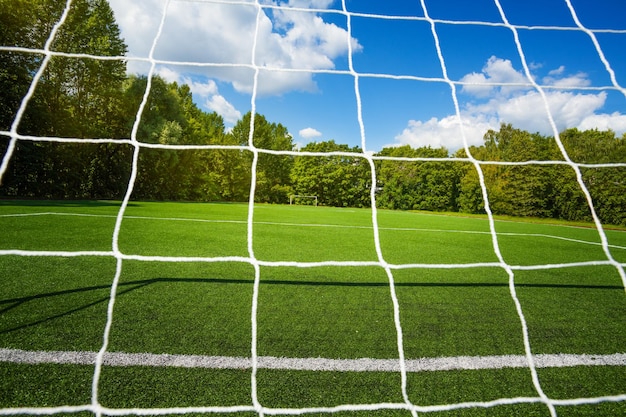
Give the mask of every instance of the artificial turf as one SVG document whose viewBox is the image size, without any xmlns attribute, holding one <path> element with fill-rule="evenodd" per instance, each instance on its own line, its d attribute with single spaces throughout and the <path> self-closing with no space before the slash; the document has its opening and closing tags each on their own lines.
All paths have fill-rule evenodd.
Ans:
<svg viewBox="0 0 626 417">
<path fill-rule="evenodd" d="M 346 359 L 398 359 L 398 326 L 405 358 L 524 354 L 524 328 L 512 293 L 519 301 L 532 353 L 622 354 L 626 345 L 626 301 L 623 284 L 616 268 L 610 265 L 595 228 L 516 221 L 495 221 L 498 248 L 514 276 L 499 265 L 487 219 L 380 210 L 376 217 L 381 245 L 376 245 L 372 210 L 301 206 L 255 205 L 252 231 L 248 230 L 248 204 L 131 203 L 126 210 L 117 242 L 112 239 L 120 202 L 35 202 L 1 201 L 0 210 L 0 268 L 0 348 L 51 351 L 98 351 L 102 346 L 113 280 L 119 270 L 107 351 L 250 357 L 253 338 L 258 356 Z M 252 370 L 103 365 L 99 381 L 98 403 L 111 408 L 227 407 L 252 404 Z M 354 372 L 259 369 L 254 379 L 259 403 L 268 408 L 336 407 L 345 404 L 403 404 L 400 372 Z M 411 403 L 425 407 L 502 398 L 538 397 L 528 367 L 407 373 L 406 392 Z M 94 365 L 20 364 L 0 361 L 0 408 L 90 404 Z M 549 398 L 562 399 L 625 395 L 626 379 L 623 366 L 538 368 L 540 385 Z M 437 416 L 549 415 L 546 405 L 537 402 L 479 407 L 432 412 Z M 626 412 L 626 401 L 556 407 L 560 415 L 618 415 Z M 613 230 L 607 232 L 611 257 L 626 259 L 626 232 Z M 380 410 L 351 413 L 337 409 L 336 415 L 408 416 L 408 411 L 382 406 Z M 248 416 L 252 412 L 214 414 Z"/>
</svg>

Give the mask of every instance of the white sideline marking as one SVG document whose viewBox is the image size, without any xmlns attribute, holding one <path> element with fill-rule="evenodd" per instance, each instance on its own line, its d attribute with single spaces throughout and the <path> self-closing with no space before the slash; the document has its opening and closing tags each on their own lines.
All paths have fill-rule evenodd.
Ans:
<svg viewBox="0 0 626 417">
<path fill-rule="evenodd" d="M 206 223 L 222 223 L 241 224 L 246 225 L 248 221 L 242 220 L 218 220 L 204 219 L 182 218 L 168 218 L 144 216 L 137 216 L 125 215 L 123 219 L 178 221 L 184 221 Z M 340 228 L 363 229 L 372 229 L 372 226 L 345 225 L 327 224 L 293 223 L 285 222 L 271 222 L 255 221 L 254 224 L 259 225 L 291 226 L 296 227 L 317 227 Z M 599 246 L 603 246 L 601 242 L 596 242 L 545 234 L 529 233 L 497 232 L 498 235 L 507 236 L 533 237 L 560 240 L 576 243 Z M 378 227 L 379 230 L 443 233 L 452 233 L 475 234 L 491 235 L 490 231 L 473 231 L 450 229 L 403 228 L 385 227 Z M 36 213 L 2 214 L 0 217 L 22 217 L 52 215 L 61 216 L 91 217 L 112 218 L 117 218 L 113 215 L 92 214 L 78 213 L 48 212 L 39 212 Z M 626 250 L 626 246 L 607 244 L 610 248 Z"/>
<path fill-rule="evenodd" d="M 243 357 L 161 354 L 141 353 L 106 352 L 102 363 L 109 366 L 139 366 L 223 369 L 251 369 L 251 359 Z M 294 358 L 259 356 L 258 361 L 258 369 L 354 372 L 397 372 L 401 369 L 398 359 L 374 359 L 368 358 L 354 359 Z M 407 372 L 517 368 L 529 367 L 525 355 L 502 355 L 500 356 L 467 356 L 409 359 L 405 360 Z M 34 351 L 0 348 L 0 362 L 31 364 L 64 364 L 91 365 L 95 363 L 97 352 L 77 351 Z M 626 366 L 626 352 L 606 355 L 576 354 L 539 354 L 534 356 L 536 368 L 587 366 Z"/>
</svg>

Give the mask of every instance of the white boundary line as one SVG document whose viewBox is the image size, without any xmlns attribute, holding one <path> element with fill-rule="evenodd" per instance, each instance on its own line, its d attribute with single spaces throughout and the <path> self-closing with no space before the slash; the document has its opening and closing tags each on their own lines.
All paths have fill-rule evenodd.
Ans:
<svg viewBox="0 0 626 417">
<path fill-rule="evenodd" d="M 102 365 L 119 367 L 130 366 L 224 369 L 251 369 L 251 358 L 242 357 L 114 352 L 105 352 Z M 377 359 L 369 358 L 347 359 L 311 358 L 295 358 L 260 356 L 256 358 L 258 369 L 306 371 L 371 372 L 400 372 L 398 359 Z M 525 355 L 498 355 L 496 356 L 469 356 L 405 359 L 406 371 L 413 372 L 464 370 L 478 370 L 512 368 L 527 368 L 528 364 Z M 34 351 L 0 348 L 0 362 L 24 364 L 58 364 L 91 365 L 96 363 L 97 352 L 81 351 Z M 587 354 L 534 354 L 535 365 L 539 368 L 557 368 L 583 366 L 626 366 L 626 353 L 597 355 Z"/>
<path fill-rule="evenodd" d="M 213 223 L 238 224 L 247 225 L 248 221 L 244 220 L 232 220 L 220 219 L 220 220 L 188 218 L 139 216 L 125 215 L 123 219 L 143 220 L 182 221 L 205 223 Z M 329 224 L 276 222 L 254 221 L 255 225 L 285 226 L 290 227 L 309 227 L 332 228 L 365 229 L 373 230 L 372 226 Z M 78 213 L 50 212 L 37 212 L 34 213 L 0 214 L 0 218 L 12 217 L 59 216 L 89 217 L 104 218 L 116 218 L 115 215 Z M 491 235 L 490 231 L 480 231 L 449 229 L 437 229 L 417 228 L 395 227 L 380 227 L 379 225 L 378 230 L 417 232 L 448 233 L 476 234 Z M 533 237 L 559 240 L 590 245 L 602 246 L 602 242 L 595 242 L 546 234 L 532 233 L 497 232 L 498 235 L 503 236 Z M 626 250 L 626 246 L 607 244 L 610 248 Z M 588 229 L 592 231 L 596 229 Z"/>
</svg>

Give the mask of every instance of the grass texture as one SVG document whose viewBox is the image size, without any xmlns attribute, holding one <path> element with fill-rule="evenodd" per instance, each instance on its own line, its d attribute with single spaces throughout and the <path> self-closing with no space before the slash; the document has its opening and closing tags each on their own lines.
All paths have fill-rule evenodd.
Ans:
<svg viewBox="0 0 626 417">
<path fill-rule="evenodd" d="M 609 264 L 595 228 L 504 220 L 495 221 L 498 247 L 504 261 L 514 269 L 513 282 L 498 262 L 487 218 L 379 210 L 377 217 L 381 258 L 390 265 L 394 286 L 383 266 L 366 264 L 333 264 L 329 261 L 379 262 L 371 210 L 320 207 L 257 205 L 254 211 L 251 248 L 260 272 L 256 317 L 257 355 L 296 358 L 399 358 L 393 293 L 397 300 L 404 352 L 406 359 L 460 356 L 524 355 L 522 324 L 511 291 L 511 282 L 527 325 L 530 346 L 534 354 L 612 354 L 626 351 L 626 296 L 617 268 Z M 124 256 L 114 307 L 108 351 L 117 352 L 250 357 L 253 331 L 252 311 L 256 266 L 249 261 L 247 204 L 130 203 L 119 232 L 119 250 Z M 120 202 L 40 202 L 0 201 L 0 307 L 0 348 L 51 351 L 98 351 L 102 346 L 111 288 L 118 261 L 113 254 L 113 234 Z M 104 365 L 100 376 L 98 403 L 111 408 L 251 406 L 251 369 L 166 368 L 141 366 L 114 367 Z M 259 369 L 255 379 L 259 403 L 268 408 L 332 407 L 344 404 L 403 403 L 400 372 L 350 372 Z M 538 396 L 528 368 L 507 368 L 408 373 L 406 383 L 408 400 L 420 406 Z M 0 408 L 91 404 L 94 365 L 0 363 Z M 626 368 L 618 366 L 538 368 L 540 385 L 549 398 L 564 399 L 620 395 L 626 393 Z M 548 416 L 548 408 L 540 402 L 431 412 L 437 416 Z M 578 406 L 556 406 L 559 416 L 626 415 L 626 402 L 603 402 Z M 626 231 L 607 230 L 610 255 L 619 262 L 626 262 Z M 338 416 L 411 416 L 405 410 L 385 410 L 333 413 Z M 65 251 L 64 256 L 48 256 L 44 251 Z M 253 412 L 210 414 L 248 416 Z M 215 262 L 207 262 L 216 257 L 234 257 Z M 34 256 L 17 256 L 15 249 Z M 76 251 L 94 252 L 70 257 Z"/>
</svg>

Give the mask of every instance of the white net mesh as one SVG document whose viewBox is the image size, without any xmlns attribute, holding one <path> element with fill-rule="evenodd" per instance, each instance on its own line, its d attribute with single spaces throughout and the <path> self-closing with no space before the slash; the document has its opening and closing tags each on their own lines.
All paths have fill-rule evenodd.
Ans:
<svg viewBox="0 0 626 417">
<path fill-rule="evenodd" d="M 384 410 L 406 410 L 415 415 L 419 413 L 513 404 L 544 403 L 551 416 L 557 415 L 557 407 L 626 401 L 626 394 L 564 400 L 551 398 L 544 391 L 536 369 L 549 359 L 534 355 L 523 307 L 517 295 L 515 278 L 517 271 L 602 265 L 615 268 L 626 287 L 625 266 L 614 258 L 603 224 L 596 213 L 593 200 L 581 173 L 581 168 L 607 168 L 626 167 L 626 162 L 586 165 L 572 161 L 562 143 L 546 91 L 556 87 L 540 84 L 533 76 L 519 37 L 519 31 L 579 31 L 591 39 L 611 81 L 611 85 L 586 88 L 598 90 L 615 90 L 626 96 L 626 89 L 617 82 L 615 72 L 596 38 L 598 33 L 614 33 L 626 35 L 626 30 L 588 29 L 580 22 L 576 9 L 570 0 L 564 0 L 577 27 L 542 26 L 532 28 L 509 23 L 505 9 L 498 0 L 494 0 L 501 21 L 497 23 L 485 21 L 455 21 L 430 18 L 428 1 L 418 3 L 423 13 L 419 16 L 401 16 L 364 13 L 352 10 L 345 0 L 335 9 L 318 9 L 311 7 L 296 7 L 260 1 L 165 0 L 159 13 L 160 21 L 147 57 L 108 57 L 55 52 L 52 47 L 57 31 L 64 23 L 72 7 L 72 0 L 68 0 L 61 18 L 52 30 L 42 50 L 0 45 L 0 51 L 43 54 L 44 58 L 17 112 L 10 131 L 0 133 L 10 138 L 0 169 L 0 177 L 5 175 L 18 141 L 47 141 L 69 143 L 111 143 L 133 147 L 132 171 L 115 223 L 111 251 L 33 251 L 14 249 L 0 250 L 0 255 L 59 257 L 97 256 L 115 258 L 116 273 L 111 286 L 102 346 L 97 354 L 63 362 L 63 352 L 49 352 L 35 358 L 27 353 L 13 350 L 0 351 L 5 361 L 40 363 L 95 363 L 91 403 L 75 406 L 29 407 L 0 409 L 1 415 L 73 413 L 87 411 L 100 415 L 164 415 L 168 414 L 253 412 L 262 415 L 284 415 Z M 124 262 L 129 260 L 172 262 L 238 262 L 253 265 L 255 273 L 252 299 L 251 320 L 250 360 L 242 360 L 252 369 L 250 390 L 252 403 L 233 406 L 110 409 L 100 405 L 101 372 L 104 364 L 127 360 L 142 364 L 140 358 L 115 359 L 108 351 L 110 331 L 115 319 L 115 306 Z M 322 266 L 354 267 L 375 266 L 383 268 L 388 278 L 396 333 L 398 359 L 387 365 L 401 374 L 402 403 L 347 404 L 331 407 L 301 408 L 267 408 L 259 399 L 257 391 L 257 371 L 270 365 L 257 352 L 259 292 L 261 281 L 261 268 L 266 266 L 308 268 Z M 525 357 L 502 359 L 529 369 L 536 394 L 532 397 L 503 398 L 491 401 L 461 402 L 432 406 L 413 403 L 407 390 L 407 374 L 422 366 L 405 357 L 402 317 L 394 277 L 398 270 L 421 268 L 460 269 L 497 266 L 509 276 L 508 287 L 522 327 Z M 247 223 L 247 257 L 200 257 L 146 256 L 126 253 L 119 248 L 120 232 L 137 179 L 139 154 L 148 147 L 166 150 L 195 149 L 233 149 L 251 152 L 253 156 Z M 320 157 L 341 155 L 366 160 L 371 170 L 371 218 L 377 261 L 273 262 L 258 259 L 254 251 L 255 208 L 258 157 L 264 154 Z M 376 202 L 377 160 L 403 161 L 457 161 L 472 164 L 477 173 L 488 219 L 492 246 L 498 262 L 478 262 L 471 264 L 392 264 L 386 260 L 381 248 L 379 217 Z M 482 82 L 481 86 L 513 87 L 521 85 L 532 87 L 541 98 L 551 129 L 563 160 L 514 162 L 478 160 L 474 157 L 466 132 L 467 127 L 458 95 L 459 89 L 477 84 L 449 77 L 447 58 L 440 45 L 440 29 L 452 25 L 505 29 L 512 34 L 525 77 L 521 82 Z M 556 164 L 570 167 L 576 174 L 577 184 L 584 194 L 606 258 L 601 261 L 526 266 L 510 265 L 502 255 L 490 204 L 484 172 L 485 167 L 496 165 L 522 166 Z M 325 69 L 279 68 L 266 65 L 259 42 L 259 32 L 269 12 L 329 13 L 346 17 L 348 35 L 351 40 L 352 22 L 355 18 L 379 19 L 389 21 L 419 21 L 430 26 L 443 78 L 384 73 L 361 73 L 355 69 L 353 61 L 353 44 L 349 41 L 347 69 Z M 111 138 L 88 139 L 26 136 L 17 132 L 24 113 L 41 77 L 50 61 L 55 56 L 104 60 L 125 60 L 137 64 L 148 64 L 147 84 L 129 139 Z M 148 101 L 152 77 L 162 65 L 183 65 L 189 67 L 252 71 L 250 108 L 252 116 L 250 122 L 248 146 L 210 145 L 175 145 L 142 143 L 137 138 L 142 114 Z M 275 73 L 342 76 L 353 77 L 354 99 L 362 152 L 305 153 L 258 148 L 253 142 L 260 79 Z M 448 85 L 455 112 L 455 124 L 459 126 L 467 158 L 400 158 L 373 156 L 366 132 L 368 128 L 363 117 L 361 82 L 371 79 L 410 80 Z M 195 3 L 220 4 L 254 10 L 256 22 L 250 55 L 243 62 L 233 63 L 213 62 L 166 62 L 156 57 L 169 9 L 189 7 Z M 617 353 L 612 357 L 603 357 L 601 364 L 623 364 L 624 358 Z M 220 367 L 219 361 L 198 365 L 207 358 L 197 360 L 188 366 Z M 571 357 L 573 365 L 595 361 L 592 357 Z M 470 369 L 477 365 L 460 360 L 457 369 Z M 346 370 L 344 364 L 324 364 Z M 298 364 L 282 364 L 290 370 Z M 233 369 L 242 364 L 232 364 Z"/>
</svg>

